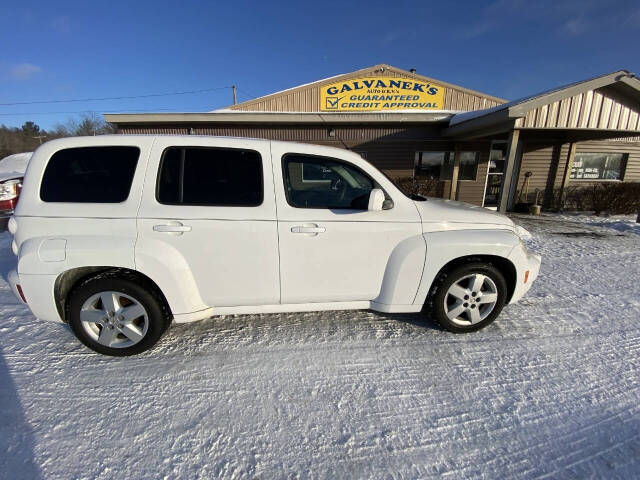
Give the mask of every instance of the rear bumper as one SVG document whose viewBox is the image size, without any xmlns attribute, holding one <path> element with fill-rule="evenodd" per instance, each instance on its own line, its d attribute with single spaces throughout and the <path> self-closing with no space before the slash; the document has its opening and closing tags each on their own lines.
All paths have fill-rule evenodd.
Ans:
<svg viewBox="0 0 640 480">
<path fill-rule="evenodd" d="M 22 298 L 18 290 L 18 284 L 22 289 L 22 291 L 26 300 L 26 304 L 34 315 L 41 320 L 59 322 L 63 321 L 58 312 L 55 301 L 54 290 L 56 275 L 33 275 L 19 274 L 15 269 L 9 272 L 8 277 L 9 284 L 12 291 L 16 297 L 21 303 L 25 303 Z"/>
<path fill-rule="evenodd" d="M 523 244 L 514 248 L 510 256 L 510 259 L 516 267 L 517 276 L 515 289 L 509 303 L 515 303 L 521 299 L 530 289 L 533 283 L 538 277 L 542 259 L 540 255 L 534 254 L 527 251 Z"/>
</svg>

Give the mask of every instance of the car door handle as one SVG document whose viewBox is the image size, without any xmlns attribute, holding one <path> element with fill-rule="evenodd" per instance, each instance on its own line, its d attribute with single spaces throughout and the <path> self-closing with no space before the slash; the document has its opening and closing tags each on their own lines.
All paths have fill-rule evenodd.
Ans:
<svg viewBox="0 0 640 480">
<path fill-rule="evenodd" d="M 326 228 L 315 225 L 316 226 L 295 226 L 291 228 L 291 232 L 296 233 L 316 234 L 320 233 L 324 233 L 326 230 Z"/>
<path fill-rule="evenodd" d="M 181 235 L 185 232 L 188 232 L 192 230 L 192 226 L 186 226 L 179 222 L 172 222 L 168 224 L 159 224 L 153 226 L 153 230 L 159 232 L 176 234 L 177 235 Z"/>
</svg>

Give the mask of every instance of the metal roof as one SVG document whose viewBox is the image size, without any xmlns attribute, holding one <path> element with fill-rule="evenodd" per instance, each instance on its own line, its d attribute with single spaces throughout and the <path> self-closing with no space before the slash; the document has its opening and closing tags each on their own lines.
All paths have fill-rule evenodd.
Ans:
<svg viewBox="0 0 640 480">
<path fill-rule="evenodd" d="M 626 70 L 620 70 L 608 74 L 573 83 L 549 90 L 483 110 L 460 113 L 453 116 L 449 122 L 449 126 L 443 134 L 453 135 L 471 129 L 486 128 L 500 124 L 510 120 L 522 117 L 529 111 L 538 107 L 582 93 L 615 84 L 622 84 L 640 93 L 640 82 L 635 75 Z"/>
</svg>

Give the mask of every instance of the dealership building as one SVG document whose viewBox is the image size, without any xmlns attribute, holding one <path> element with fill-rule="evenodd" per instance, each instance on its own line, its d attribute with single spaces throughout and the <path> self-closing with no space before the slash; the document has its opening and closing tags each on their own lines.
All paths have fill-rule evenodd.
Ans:
<svg viewBox="0 0 640 480">
<path fill-rule="evenodd" d="M 383 64 L 302 85 L 207 113 L 106 114 L 104 118 L 124 134 L 181 134 L 250 137 L 328 145 L 355 151 L 392 177 L 428 178 L 437 181 L 439 196 L 506 211 L 519 202 L 532 202 L 537 195 L 541 203 L 549 205 L 557 192 L 569 186 L 599 182 L 640 181 L 640 79 L 624 70 L 563 86 L 514 101 L 510 101 L 387 65 Z"/>
</svg>

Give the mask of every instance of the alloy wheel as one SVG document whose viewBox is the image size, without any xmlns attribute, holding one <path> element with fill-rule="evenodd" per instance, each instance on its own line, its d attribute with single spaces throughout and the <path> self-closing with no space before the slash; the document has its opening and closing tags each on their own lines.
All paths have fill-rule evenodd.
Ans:
<svg viewBox="0 0 640 480">
<path fill-rule="evenodd" d="M 121 292 L 105 291 L 94 294 L 85 301 L 80 312 L 80 321 L 86 333 L 94 340 L 100 344 L 112 348 L 123 348 L 130 347 L 140 342 L 145 336 L 149 327 L 149 320 L 147 312 L 140 302 L 134 298 Z"/>
<path fill-rule="evenodd" d="M 486 319 L 495 308 L 498 298 L 498 291 L 495 283 L 489 276 L 479 273 L 474 273 L 463 277 L 456 281 L 449 288 L 444 299 L 444 307 L 447 317 L 454 323 L 458 325 L 465 326 L 474 325 Z"/>
</svg>

